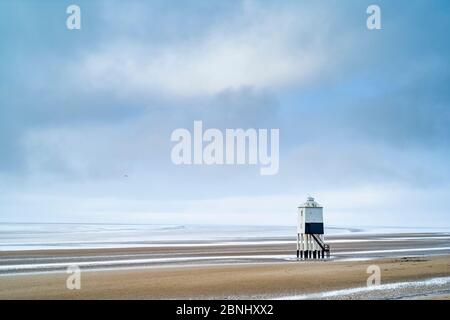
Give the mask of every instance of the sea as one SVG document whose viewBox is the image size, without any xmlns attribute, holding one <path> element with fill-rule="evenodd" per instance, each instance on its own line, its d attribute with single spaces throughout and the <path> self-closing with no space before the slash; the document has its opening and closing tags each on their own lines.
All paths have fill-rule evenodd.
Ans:
<svg viewBox="0 0 450 320">
<path fill-rule="evenodd" d="M 232 226 L 214 225 L 126 224 L 80 223 L 0 223 L 0 251 L 30 250 L 69 249 L 139 247 L 191 244 L 201 245 L 214 244 L 224 244 L 257 241 L 275 242 L 280 241 L 293 241 L 296 236 L 296 228 L 292 226 Z M 329 236 L 346 234 L 350 236 L 364 234 L 423 233 L 450 232 L 450 228 L 423 228 L 379 227 L 350 227 L 330 226 L 325 229 L 325 234 Z"/>
</svg>

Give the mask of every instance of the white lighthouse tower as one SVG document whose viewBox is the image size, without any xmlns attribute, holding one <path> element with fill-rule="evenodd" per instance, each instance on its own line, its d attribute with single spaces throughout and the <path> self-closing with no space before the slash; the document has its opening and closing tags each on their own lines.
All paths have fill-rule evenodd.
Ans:
<svg viewBox="0 0 450 320">
<path fill-rule="evenodd" d="M 326 253 L 329 258 L 329 246 L 324 243 L 323 207 L 318 204 L 312 197 L 308 197 L 306 202 L 302 205 L 298 207 L 297 247 L 297 258 L 306 259 L 310 258 L 317 259 L 324 258 Z"/>
</svg>

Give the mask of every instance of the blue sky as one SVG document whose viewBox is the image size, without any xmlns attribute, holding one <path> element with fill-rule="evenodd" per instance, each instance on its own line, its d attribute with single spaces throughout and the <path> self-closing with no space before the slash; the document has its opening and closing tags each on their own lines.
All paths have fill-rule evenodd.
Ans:
<svg viewBox="0 0 450 320">
<path fill-rule="evenodd" d="M 449 226 L 450 184 L 450 125 L 449 56 L 450 6 L 447 1 L 282 1 L 173 1 L 7 1 L 0 4 L 0 221 L 65 222 L 114 222 L 238 224 L 295 224 L 296 206 L 310 193 L 324 206 L 326 223 L 336 225 Z M 258 166 L 174 166 L 170 158 L 170 133 L 177 128 L 192 128 L 194 120 L 202 120 L 206 128 L 280 128 L 280 172 L 274 176 L 260 176 Z M 366 8 L 374 2 L 382 8 L 382 30 L 370 31 L 366 28 Z M 66 27 L 66 9 L 72 3 L 81 7 L 82 30 L 69 31 Z"/>
</svg>

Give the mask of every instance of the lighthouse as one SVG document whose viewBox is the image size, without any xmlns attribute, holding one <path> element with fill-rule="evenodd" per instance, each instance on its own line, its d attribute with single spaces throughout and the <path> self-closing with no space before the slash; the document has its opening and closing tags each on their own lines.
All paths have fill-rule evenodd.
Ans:
<svg viewBox="0 0 450 320">
<path fill-rule="evenodd" d="M 297 245 L 297 259 L 316 259 L 325 258 L 325 253 L 328 258 L 330 251 L 328 245 L 324 243 L 323 207 L 316 202 L 313 197 L 308 197 L 305 203 L 298 207 Z"/>
</svg>

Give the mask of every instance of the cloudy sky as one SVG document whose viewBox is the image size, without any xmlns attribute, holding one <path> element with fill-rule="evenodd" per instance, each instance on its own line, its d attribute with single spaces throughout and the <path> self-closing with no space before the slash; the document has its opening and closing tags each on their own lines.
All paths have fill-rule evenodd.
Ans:
<svg viewBox="0 0 450 320">
<path fill-rule="evenodd" d="M 341 226 L 450 226 L 450 41 L 450 6 L 447 0 L 388 1 L 191 1 L 162 1 L 3 0 L 0 4 L 0 222 L 69 222 L 223 224 L 295 224 L 296 208 L 310 194 L 324 206 L 326 223 Z M 276 176 L 260 176 L 258 166 L 177 166 L 172 163 L 170 134 L 177 128 L 192 129 L 194 120 L 202 120 L 205 128 L 280 128 L 280 169 Z M 367 30 L 367 6 L 374 2 L 382 8 L 382 30 Z M 81 7 L 81 30 L 68 30 L 66 9 L 72 3 Z"/>
</svg>

